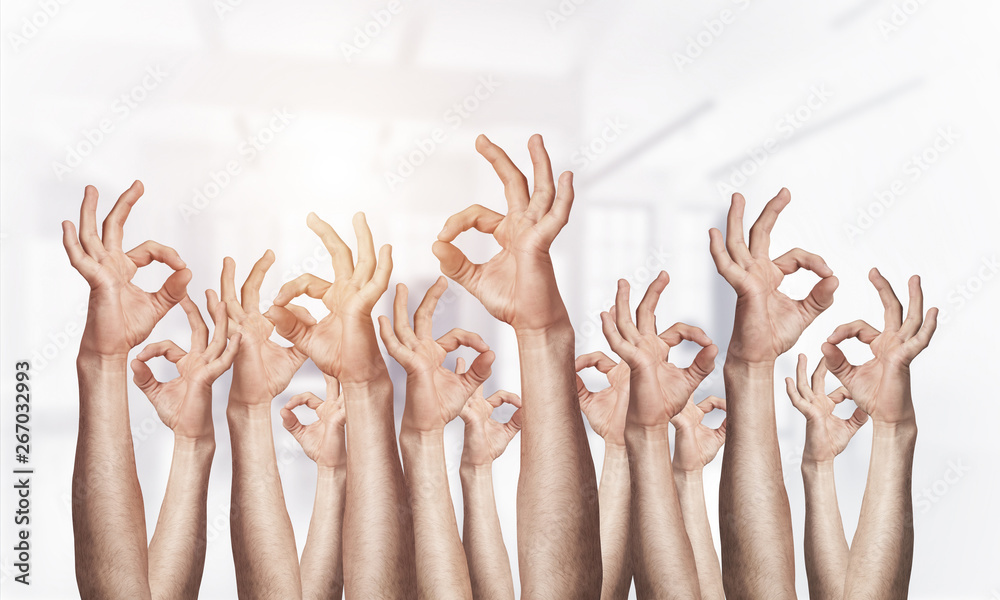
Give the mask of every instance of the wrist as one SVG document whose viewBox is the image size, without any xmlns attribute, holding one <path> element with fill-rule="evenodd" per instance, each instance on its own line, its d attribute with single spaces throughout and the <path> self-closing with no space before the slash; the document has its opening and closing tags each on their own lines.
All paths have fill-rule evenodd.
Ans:
<svg viewBox="0 0 1000 600">
<path fill-rule="evenodd" d="M 917 427 L 915 419 L 912 417 L 906 420 L 889 422 L 885 421 L 874 421 L 873 426 L 873 437 L 880 439 L 906 441 L 915 441 L 917 434 Z"/>
<path fill-rule="evenodd" d="M 340 380 L 341 388 L 345 403 L 350 403 L 360 401 L 366 401 L 372 397 L 383 397 L 387 395 L 391 398 L 393 393 L 393 389 L 392 382 L 386 370 L 382 370 L 378 375 L 369 379 L 358 381 L 346 381 Z"/>
<path fill-rule="evenodd" d="M 575 332 L 567 315 L 546 326 L 534 328 L 521 328 L 515 327 L 515 333 L 519 347 L 531 347 L 568 346 L 572 349 L 575 343 Z"/>
<path fill-rule="evenodd" d="M 460 467 L 460 476 L 464 479 L 469 479 L 488 478 L 492 480 L 492 462 L 482 463 L 467 462 L 463 457 Z"/>
<path fill-rule="evenodd" d="M 823 459 L 818 459 L 803 457 L 800 467 L 801 472 L 805 475 L 814 474 L 832 473 L 834 469 L 834 462 L 833 458 Z"/>
<path fill-rule="evenodd" d="M 679 484 L 694 484 L 701 485 L 703 482 L 703 467 L 686 469 L 678 467 L 676 462 L 672 463 L 675 482 Z"/>
<path fill-rule="evenodd" d="M 400 445 L 415 446 L 443 446 L 443 427 L 439 429 L 435 428 L 420 428 L 414 427 L 408 424 L 404 421 L 401 426 L 399 437 Z"/>
<path fill-rule="evenodd" d="M 334 480 L 346 477 L 346 464 L 317 464 L 317 477 L 323 479 L 334 479 Z"/>
<path fill-rule="evenodd" d="M 198 436 L 174 435 L 174 447 L 175 451 L 204 456 L 213 456 L 217 445 L 215 444 L 214 431 L 208 434 Z"/>
<path fill-rule="evenodd" d="M 82 342 L 81 346 L 77 359 L 77 368 L 90 370 L 97 369 L 114 369 L 116 370 L 125 369 L 128 361 L 128 352 L 120 353 L 115 353 L 101 352 L 86 348 Z"/>
<path fill-rule="evenodd" d="M 728 351 L 723 368 L 725 375 L 737 375 L 748 376 L 753 378 L 762 377 L 773 378 L 775 364 L 775 360 L 749 360 L 740 358 Z"/>
<path fill-rule="evenodd" d="M 249 421 L 265 421 L 270 423 L 271 417 L 271 412 L 270 401 L 262 402 L 247 403 L 242 401 L 234 401 L 231 395 L 229 404 L 226 411 L 228 421 L 240 420 Z"/>
</svg>

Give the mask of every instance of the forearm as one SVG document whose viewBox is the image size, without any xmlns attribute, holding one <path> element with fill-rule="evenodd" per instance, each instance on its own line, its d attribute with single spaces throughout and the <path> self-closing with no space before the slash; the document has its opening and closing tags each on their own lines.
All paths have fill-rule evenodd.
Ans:
<svg viewBox="0 0 1000 600">
<path fill-rule="evenodd" d="M 519 561 L 523 593 L 527 597 L 556 595 L 579 598 L 596 597 L 601 585 L 600 525 L 596 476 L 576 392 L 574 346 L 574 335 L 568 322 L 556 332 L 529 335 L 518 333 L 522 394 L 521 468 L 517 491 Z"/>
<path fill-rule="evenodd" d="M 203 573 L 206 550 L 207 495 L 210 470 L 215 450 L 215 439 L 197 440 L 175 437 L 173 453 L 167 486 L 156 527 L 148 549 L 149 581 L 152 597 L 170 599 L 197 598 Z"/>
<path fill-rule="evenodd" d="M 746 364 L 729 358 L 724 369 L 727 397 L 727 433 L 720 486 L 720 529 L 722 545 L 722 569 L 727 596 L 743 598 L 794 598 L 794 556 L 790 509 L 784 484 L 776 428 L 774 403 L 773 364 Z M 760 573 L 770 573 L 770 577 L 761 577 Z"/>
<path fill-rule="evenodd" d="M 833 461 L 815 461 L 803 460 L 801 469 L 804 483 L 806 506 L 804 547 L 807 573 L 811 598 L 819 600 L 830 599 L 838 600 L 844 597 L 844 584 L 847 571 L 849 550 L 845 535 L 836 493 Z"/>
<path fill-rule="evenodd" d="M 293 531 L 286 507 L 277 466 L 271 427 L 270 403 L 261 403 L 250 406 L 234 401 L 231 397 L 227 414 L 232 444 L 233 464 L 231 510 L 231 535 L 239 597 L 244 598 L 298 597 L 301 593 L 299 566 Z"/>
<path fill-rule="evenodd" d="M 603 572 L 601 600 L 624 599 L 628 597 L 631 585 L 632 573 L 632 563 L 630 555 L 629 538 L 631 492 L 627 451 L 624 445 L 617 444 L 606 444 L 599 491 L 600 509 L 600 528 Z"/>
<path fill-rule="evenodd" d="M 343 540 L 342 535 L 346 488 L 346 469 L 319 466 L 318 470 L 315 499 L 306 542 L 302 554 L 300 565 L 302 584 L 302 596 L 304 600 L 323 600 L 341 598 L 343 589 Z"/>
<path fill-rule="evenodd" d="M 670 461 L 670 451 L 666 428 L 653 431 L 629 425 L 625 435 L 631 479 L 631 546 L 637 595 L 646 598 L 697 598 L 700 594 L 695 557 L 685 529 Z M 637 387 L 633 378 L 632 388 L 634 393 Z"/>
<path fill-rule="evenodd" d="M 850 551 L 844 597 L 855 598 L 906 598 L 912 564 L 913 547 L 912 468 L 917 429 L 915 423 L 899 426 L 889 426 L 875 423 L 868 479 L 857 530 Z"/>
<path fill-rule="evenodd" d="M 702 469 L 691 471 L 674 470 L 674 479 L 686 532 L 690 541 L 695 559 L 702 599 L 725 599 L 720 563 L 715 548 L 705 499 Z"/>
<path fill-rule="evenodd" d="M 391 382 L 387 374 L 370 384 L 343 384 L 347 421 L 347 489 L 344 520 L 344 566 L 345 590 L 354 598 L 387 597 L 414 597 L 416 587 L 413 529 L 409 503 L 398 452 L 394 426 Z"/>
<path fill-rule="evenodd" d="M 463 519 L 464 527 L 463 544 L 469 572 L 473 597 L 479 599 L 515 599 L 512 573 L 496 507 L 491 466 L 472 466 L 463 464 L 460 470 L 463 495 Z"/>
<path fill-rule="evenodd" d="M 80 417 L 72 489 L 72 503 L 77 581 L 82 598 L 149 598 L 146 530 L 142 497 L 136 470 L 128 410 L 126 358 L 104 359 L 82 350 L 77 361 L 80 395 Z"/>
<path fill-rule="evenodd" d="M 459 535 L 449 488 L 445 460 L 443 432 L 424 433 L 407 430 L 404 424 L 400 442 L 405 476 L 413 518 L 418 597 L 428 599 L 463 598 L 472 599 L 472 593 L 467 562 Z"/>
</svg>

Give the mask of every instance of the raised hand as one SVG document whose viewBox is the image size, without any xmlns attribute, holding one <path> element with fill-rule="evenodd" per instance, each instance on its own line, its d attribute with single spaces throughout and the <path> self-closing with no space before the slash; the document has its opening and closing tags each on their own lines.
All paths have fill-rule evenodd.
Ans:
<svg viewBox="0 0 1000 600">
<path fill-rule="evenodd" d="M 465 423 L 462 465 L 469 467 L 483 467 L 491 465 L 505 450 L 512 439 L 521 430 L 520 398 L 515 394 L 502 390 L 497 391 L 486 399 L 481 384 L 466 402 L 459 415 Z M 500 422 L 492 417 L 492 412 L 503 404 L 509 404 L 517 408 L 506 422 Z M 457 357 L 455 373 L 465 374 L 465 360 Z"/>
<path fill-rule="evenodd" d="M 636 311 L 636 322 L 632 320 L 629 304 L 629 286 L 626 280 L 619 280 L 614 315 L 605 311 L 601 315 L 604 333 L 611 347 L 631 369 L 630 378 L 632 387 L 639 381 L 647 393 L 633 394 L 627 413 L 627 421 L 642 427 L 665 429 L 672 418 L 682 410 L 695 389 L 714 368 L 714 359 L 719 350 L 700 328 L 678 322 L 657 336 L 654 311 L 659 298 L 670 279 L 666 272 L 661 272 L 651 284 Z M 684 340 L 693 341 L 703 347 L 689 367 L 679 368 L 668 361 L 669 350 Z"/>
<path fill-rule="evenodd" d="M 673 470 L 687 472 L 700 471 L 713 460 L 724 443 L 726 435 L 726 421 L 724 420 L 718 427 L 713 429 L 702 423 L 703 418 L 716 409 L 726 411 L 725 399 L 714 396 L 709 396 L 696 405 L 691 396 L 681 412 L 674 416 L 671 422 L 675 427 Z"/>
<path fill-rule="evenodd" d="M 214 429 L 212 417 L 211 388 L 214 381 L 231 367 L 240 347 L 241 333 L 235 333 L 227 346 L 228 324 L 225 304 L 220 301 L 213 291 L 209 290 L 207 296 L 215 327 L 210 343 L 207 327 L 198 308 L 188 296 L 181 299 L 180 304 L 187 316 L 192 333 L 190 352 L 185 352 L 170 340 L 147 345 L 131 363 L 135 383 L 151 402 L 161 420 L 180 438 L 194 440 L 214 440 Z M 157 381 L 147 364 L 151 358 L 162 356 L 177 366 L 179 376 L 165 383 Z"/>
<path fill-rule="evenodd" d="M 440 261 L 442 272 L 472 293 L 494 317 L 511 325 L 519 332 L 544 332 L 555 326 L 568 324 L 568 314 L 559 295 L 549 252 L 550 245 L 568 220 L 573 198 L 572 173 L 566 172 L 559 177 L 558 190 L 554 184 L 550 161 L 540 135 L 530 137 L 528 146 L 534 169 L 534 189 L 529 193 L 526 179 L 503 150 L 481 135 L 476 140 L 476 150 L 490 162 L 503 183 L 507 202 L 507 215 L 502 215 L 480 205 L 474 205 L 449 218 L 433 246 L 433 252 Z M 502 250 L 485 264 L 473 264 L 452 242 L 462 233 L 472 228 L 494 236 Z"/>
<path fill-rule="evenodd" d="M 780 355 L 792 347 L 806 327 L 833 302 L 833 295 L 839 283 L 832 271 L 822 258 L 797 247 L 773 260 L 769 258 L 770 233 L 780 213 L 790 201 L 790 192 L 783 188 L 766 206 L 751 229 L 749 248 L 744 241 L 743 222 L 745 199 L 740 193 L 734 194 L 728 215 L 726 236 L 713 227 L 710 231 L 710 249 L 718 271 L 737 292 L 736 319 L 727 357 L 750 363 L 772 363 Z M 804 300 L 793 300 L 778 290 L 783 278 L 804 268 L 822 277 Z"/>
<path fill-rule="evenodd" d="M 629 390 L 630 370 L 628 364 L 624 361 L 616 363 L 602 352 L 598 351 L 576 357 L 577 388 L 581 409 L 594 431 L 604 439 L 606 444 L 613 444 L 625 447 L 624 433 L 629 402 Z M 593 366 L 600 372 L 606 375 L 609 386 L 596 392 L 589 391 L 578 372 Z"/>
<path fill-rule="evenodd" d="M 930 308 L 924 318 L 922 293 L 919 277 L 915 275 L 909 279 L 909 305 L 905 321 L 902 315 L 902 308 L 889 283 L 874 267 L 868 276 L 878 291 L 885 310 L 885 328 L 882 333 L 861 319 L 838 327 L 823 345 L 822 350 L 829 369 L 844 384 L 850 398 L 877 423 L 895 424 L 912 422 L 915 418 L 910 391 L 909 364 L 929 343 L 936 328 L 938 308 Z M 870 346 L 874 358 L 859 366 L 851 365 L 836 344 L 853 337 Z"/>
<path fill-rule="evenodd" d="M 459 415 L 474 392 L 489 377 L 495 356 L 479 335 L 455 328 L 436 340 L 432 336 L 432 317 L 438 301 L 447 287 L 447 280 L 441 276 L 429 289 L 414 315 L 414 328 L 410 326 L 407 305 L 408 290 L 404 284 L 398 284 L 394 304 L 393 323 L 385 316 L 379 317 L 380 334 L 388 352 L 407 371 L 406 404 L 404 410 L 402 428 L 424 432 L 443 431 L 444 426 Z M 480 353 L 471 365 L 469 371 L 460 374 L 442 367 L 446 354 L 466 345 Z"/>
<path fill-rule="evenodd" d="M 302 447 L 306 455 L 320 467 L 341 468 L 346 467 L 347 461 L 345 439 L 346 412 L 338 381 L 334 377 L 326 376 L 326 399 L 321 399 L 311 392 L 294 395 L 280 411 L 283 425 Z M 292 411 L 297 407 L 303 405 L 315 412 L 317 419 L 308 425 L 303 425 Z"/>
<path fill-rule="evenodd" d="M 235 261 L 228 257 L 224 259 L 220 285 L 221 295 L 231 322 L 231 331 L 243 335 L 242 347 L 236 358 L 233 378 L 231 399 L 242 403 L 268 403 L 287 387 L 293 376 L 307 358 L 299 348 L 282 346 L 270 339 L 275 325 L 260 313 L 260 289 L 266 273 L 274 262 L 274 253 L 269 249 L 253 266 L 237 297 L 235 285 Z M 309 318 L 303 309 L 295 307 L 305 318 Z"/>
<path fill-rule="evenodd" d="M 98 192 L 93 186 L 87 186 L 81 208 L 79 237 L 72 221 L 62 222 L 64 245 L 72 265 L 87 281 L 91 289 L 86 331 L 81 344 L 81 352 L 124 360 L 130 350 L 146 339 L 157 322 L 186 295 L 186 286 L 192 275 L 175 250 L 153 241 L 146 241 L 126 253 L 122 250 L 123 228 L 131 208 L 143 194 L 143 185 L 137 180 L 121 195 L 103 223 L 103 233 L 98 235 L 96 215 Z M 175 271 L 156 293 L 147 293 L 131 282 L 138 268 L 149 265 L 153 261 L 164 263 Z"/>
<path fill-rule="evenodd" d="M 845 449 L 850 440 L 863 424 L 868 420 L 868 416 L 859 406 L 849 419 L 842 419 L 834 415 L 834 410 L 838 404 L 848 397 L 847 389 L 842 386 L 827 396 L 825 390 L 826 358 L 821 359 L 810 381 L 807 377 L 807 360 L 805 354 L 800 354 L 798 359 L 795 383 L 790 377 L 785 379 L 787 393 L 793 405 L 805 416 L 807 423 L 806 439 L 803 454 L 803 461 L 823 462 L 831 461 Z"/>
<path fill-rule="evenodd" d="M 390 245 L 382 246 L 376 259 L 373 239 L 363 213 L 356 213 L 353 222 L 358 241 L 358 260 L 355 265 L 351 251 L 330 225 L 311 212 L 307 219 L 308 226 L 319 236 L 331 255 L 336 278 L 333 284 L 311 274 L 304 274 L 283 285 L 272 306 L 265 314 L 277 327 L 278 333 L 307 355 L 326 374 L 336 378 L 343 384 L 369 382 L 387 375 L 383 360 L 372 359 L 379 354 L 370 311 L 387 288 L 392 268 Z M 292 299 L 302 294 L 321 300 L 330 312 L 318 323 L 304 311 L 288 304 Z"/>
</svg>

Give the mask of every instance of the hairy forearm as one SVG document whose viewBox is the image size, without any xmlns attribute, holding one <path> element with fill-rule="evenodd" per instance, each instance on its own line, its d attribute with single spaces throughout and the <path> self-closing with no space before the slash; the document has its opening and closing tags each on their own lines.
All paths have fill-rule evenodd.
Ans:
<svg viewBox="0 0 1000 600">
<path fill-rule="evenodd" d="M 630 536 L 637 595 L 646 598 L 697 598 L 700 594 L 695 557 L 685 529 L 671 466 L 669 442 L 666 428 L 653 431 L 640 427 L 628 425 L 625 433 L 631 480 L 631 527 Z M 634 378 L 632 384 L 632 398 L 641 391 Z"/>
<path fill-rule="evenodd" d="M 405 475 L 413 517 L 418 597 L 424 599 L 473 598 L 465 554 L 459 535 L 449 488 L 445 458 L 443 432 L 418 432 L 407 430 L 405 423 L 399 439 Z"/>
<path fill-rule="evenodd" d="M 413 532 L 410 507 L 397 448 L 392 407 L 392 384 L 386 374 L 372 383 L 343 385 L 347 419 L 347 490 L 344 520 L 344 565 L 345 591 L 353 598 L 390 597 L 396 598 L 415 597 L 416 582 Z"/>
<path fill-rule="evenodd" d="M 716 552 L 706 505 L 702 469 L 690 471 L 674 470 L 674 479 L 676 486 L 684 523 L 694 554 L 702 598 L 706 600 L 717 600 L 725 598 L 723 587 L 721 567 Z"/>
<path fill-rule="evenodd" d="M 601 599 L 606 600 L 623 599 L 628 597 L 631 585 L 632 573 L 632 563 L 630 555 L 629 536 L 631 492 L 627 450 L 622 444 L 606 444 L 599 491 L 601 544 L 603 571 Z"/>
<path fill-rule="evenodd" d="M 307 600 L 341 599 L 343 588 L 343 574 L 342 535 L 346 489 L 346 469 L 319 466 L 318 471 L 314 506 L 307 536 L 300 563 L 300 570 L 302 582 L 302 599 Z"/>
<path fill-rule="evenodd" d="M 596 598 L 601 587 L 600 525 L 596 476 L 576 392 L 574 345 L 574 335 L 568 321 L 557 331 L 541 334 L 518 334 L 522 395 L 521 469 L 517 491 L 518 526 L 518 548 L 522 590 L 526 597 L 547 597 L 555 595 L 578 598 Z"/>
<path fill-rule="evenodd" d="M 233 401 L 232 396 L 227 413 L 232 444 L 233 464 L 231 510 L 231 535 L 239 598 L 262 598 L 295 597 L 301 594 L 299 566 L 292 527 L 286 508 L 278 470 L 272 433 L 269 402 L 249 406 Z"/>
<path fill-rule="evenodd" d="M 724 369 L 727 397 L 727 432 L 720 486 L 720 529 L 722 545 L 722 570 L 727 595 L 736 598 L 794 598 L 794 556 L 790 509 L 784 484 L 776 428 L 774 403 L 773 364 L 748 364 L 729 358 Z"/>
<path fill-rule="evenodd" d="M 154 533 L 148 549 L 149 581 L 152 597 L 168 599 L 197 598 L 203 573 L 206 550 L 207 499 L 209 476 L 215 449 L 214 439 L 196 440 L 175 437 L 172 460 L 165 494 Z"/>
<path fill-rule="evenodd" d="M 463 495 L 463 543 L 474 598 L 514 600 L 513 577 L 496 507 L 491 466 L 487 465 L 474 466 L 463 464 L 460 470 Z"/>
<path fill-rule="evenodd" d="M 149 598 L 146 532 L 142 497 L 136 470 L 128 410 L 126 358 L 105 359 L 81 349 L 77 362 L 80 394 L 80 419 L 72 487 L 72 502 L 77 581 L 82 598 Z"/>
<path fill-rule="evenodd" d="M 917 430 L 915 423 L 893 426 L 876 423 L 874 428 L 872 452 L 867 483 L 856 533 L 851 547 L 845 587 L 845 597 L 865 599 L 906 598 L 912 564 L 913 548 L 912 469 Z"/>
<path fill-rule="evenodd" d="M 803 460 L 801 468 L 803 477 L 806 505 L 804 550 L 810 597 L 818 600 L 843 598 L 845 577 L 848 567 L 849 550 L 845 535 L 836 493 L 833 461 L 815 461 Z"/>
</svg>

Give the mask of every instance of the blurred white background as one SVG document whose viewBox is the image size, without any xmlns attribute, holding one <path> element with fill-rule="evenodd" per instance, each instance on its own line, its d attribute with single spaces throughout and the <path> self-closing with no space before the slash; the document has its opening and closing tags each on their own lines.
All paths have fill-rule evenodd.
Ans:
<svg viewBox="0 0 1000 600">
<path fill-rule="evenodd" d="M 778 363 L 777 415 L 786 481 L 795 523 L 799 594 L 807 596 L 802 550 L 804 503 L 798 466 L 805 424 L 785 396 L 780 378 L 792 374 L 797 351 L 817 362 L 820 344 L 837 324 L 863 318 L 881 328 L 881 307 L 866 272 L 877 265 L 902 294 L 909 274 L 922 274 L 927 304 L 942 307 L 942 322 L 930 348 L 913 365 L 914 394 L 920 430 L 913 480 L 916 538 L 911 598 L 1000 599 L 996 459 L 1000 451 L 995 376 L 998 289 L 997 197 L 990 185 L 997 169 L 998 5 L 989 1 L 843 0 L 825 3 L 743 0 L 677 3 L 574 0 L 464 2 L 215 0 L 211 2 L 139 3 L 121 1 L 15 0 L 2 5 L 2 164 L 2 459 L 0 589 L 4 598 L 70 598 L 76 594 L 69 499 L 77 419 L 75 356 L 86 307 L 87 284 L 70 268 L 60 242 L 60 220 L 77 218 L 83 187 L 93 183 L 101 191 L 101 217 L 135 178 L 147 188 L 125 227 L 127 248 L 151 238 L 177 248 L 194 272 L 191 295 L 204 308 L 203 289 L 216 287 L 224 255 L 235 257 L 240 281 L 267 247 L 278 257 L 264 284 L 264 307 L 283 282 L 306 270 L 332 280 L 332 267 L 304 220 L 314 210 L 351 240 L 350 215 L 366 210 L 377 242 L 394 244 L 395 281 L 409 284 L 414 307 L 439 270 L 429 247 L 447 216 L 475 202 L 503 211 L 502 187 L 472 145 L 483 132 L 529 169 L 526 141 L 533 132 L 543 133 L 556 169 L 575 171 L 577 198 L 570 223 L 553 249 L 563 294 L 578 330 L 578 351 L 607 350 L 596 315 L 609 306 L 619 276 L 643 289 L 661 267 L 672 275 L 659 311 L 661 325 L 680 320 L 701 326 L 724 350 L 731 329 L 734 294 L 715 271 L 708 252 L 708 227 L 723 225 L 730 192 L 743 191 L 751 217 L 784 185 L 794 197 L 773 232 L 773 256 L 797 245 L 824 256 L 841 280 L 835 303 Z M 13 363 L 33 360 L 33 567 L 31 588 L 13 582 Z M 202 597 L 235 598 L 228 520 L 231 463 L 225 409 L 228 375 L 216 384 L 217 451 L 208 502 L 209 542 Z M 274 431 L 288 507 L 301 549 L 313 501 L 315 468 L 281 426 L 276 410 L 291 394 L 324 389 L 318 372 L 309 362 L 275 404 Z M 134 385 L 129 395 L 137 458 L 151 536 L 169 468 L 171 435 Z M 514 336 L 453 282 L 435 323 L 439 333 L 458 325 L 480 332 L 499 355 L 489 388 L 519 389 Z M 872 427 L 867 425 L 837 462 L 840 503 L 848 536 L 853 535 L 865 484 Z M 495 466 L 498 509 L 516 574 L 515 488 L 519 454 L 517 439 Z M 448 429 L 452 497 L 461 515 L 458 470 L 462 432 L 460 420 Z M 187 348 L 187 324 L 178 309 L 157 327 L 148 341 L 171 338 Z M 719 459 L 706 469 L 707 496 L 716 536 Z M 466 234 L 459 242 L 475 260 L 492 255 L 492 239 Z M 788 292 L 803 296 L 815 279 L 803 273 L 787 280 Z M 157 287 L 167 271 L 150 267 L 139 278 L 148 289 Z M 390 362 L 397 388 L 396 413 L 401 416 L 403 370 Z M 591 433 L 595 464 L 600 471 L 604 442 Z M 725 394 L 719 376 L 706 383 L 703 393 Z M 856 343 L 848 357 L 861 362 L 868 351 Z M 375 312 L 387 314 L 392 295 L 386 294 Z"/>
</svg>

